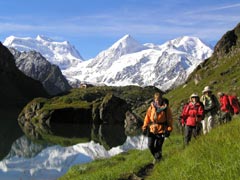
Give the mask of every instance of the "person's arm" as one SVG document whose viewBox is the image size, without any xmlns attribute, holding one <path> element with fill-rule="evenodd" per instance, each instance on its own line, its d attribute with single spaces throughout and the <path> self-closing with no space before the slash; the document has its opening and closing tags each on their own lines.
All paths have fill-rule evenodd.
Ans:
<svg viewBox="0 0 240 180">
<path fill-rule="evenodd" d="M 142 125 L 142 130 L 148 129 L 147 128 L 149 123 L 150 123 L 151 109 L 153 107 L 150 106 L 147 111 L 145 116 L 143 126 Z"/>
<path fill-rule="evenodd" d="M 172 112 L 170 108 L 171 107 L 167 107 L 167 112 L 166 110 L 167 116 L 167 129 L 166 130 L 171 132 L 173 129 L 173 119 Z"/>
</svg>

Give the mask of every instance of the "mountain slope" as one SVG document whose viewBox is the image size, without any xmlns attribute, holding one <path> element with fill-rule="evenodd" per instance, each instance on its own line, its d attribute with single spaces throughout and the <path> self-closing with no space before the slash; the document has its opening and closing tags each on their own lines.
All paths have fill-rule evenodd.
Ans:
<svg viewBox="0 0 240 180">
<path fill-rule="evenodd" d="M 64 70 L 63 73 L 70 81 L 76 79 L 82 82 L 86 82 L 96 84 L 102 84 L 122 86 L 131 84 L 143 86 L 153 85 L 163 90 L 169 89 L 185 82 L 188 76 L 197 66 L 199 64 L 207 58 L 211 56 L 212 50 L 197 38 L 185 36 L 171 41 L 169 41 L 162 45 L 146 44 L 142 45 L 135 40 L 130 36 L 126 35 L 112 46 L 108 49 L 102 52 L 95 58 L 79 64 L 75 67 Z"/>
<path fill-rule="evenodd" d="M 12 47 L 21 52 L 26 51 L 34 50 L 42 54 L 47 60 L 53 64 L 57 65 L 61 68 L 59 69 L 64 69 L 68 68 L 72 66 L 75 66 L 83 60 L 83 59 L 77 50 L 68 42 L 67 41 L 61 42 L 54 41 L 50 38 L 38 35 L 35 39 L 29 37 L 23 38 L 11 36 L 5 39 L 5 40 L 3 44 L 8 47 Z"/>
<path fill-rule="evenodd" d="M 1 86 L 0 91 L 0 100 L 1 98 L 0 105 L 8 106 L 6 105 L 12 105 L 16 106 L 17 105 L 21 106 L 30 100 L 36 97 L 43 96 L 41 97 L 46 97 L 47 95 L 46 91 L 45 91 L 40 82 L 32 79 L 33 78 L 28 77 L 25 75 L 16 67 L 13 56 L 7 48 L 0 43 L 0 82 Z"/>
<path fill-rule="evenodd" d="M 222 37 L 215 46 L 213 55 L 197 67 L 194 71 L 189 77 L 185 84 L 184 84 L 169 92 L 166 96 L 175 104 L 174 111 L 176 118 L 178 117 L 180 104 L 184 101 L 188 101 L 190 95 L 194 92 L 200 95 L 202 94 L 202 91 L 205 86 L 211 86 L 215 95 L 219 91 L 224 92 L 230 94 L 237 94 L 239 97 L 240 87 L 240 35 L 240 28 L 239 23 L 234 29 L 229 31 L 225 34 Z M 234 38 L 233 42 L 228 42 L 232 40 L 232 34 L 235 34 L 236 37 Z M 226 46 L 228 50 L 226 52 Z"/>
<path fill-rule="evenodd" d="M 41 81 L 43 85 L 47 92 L 51 95 L 57 95 L 57 94 L 65 92 L 71 89 L 71 87 L 65 77 L 63 76 L 61 71 L 58 66 L 54 65 L 53 65 L 46 60 L 41 54 L 35 51 L 24 52 L 20 52 L 16 50 L 13 48 L 9 48 L 9 49 L 14 56 L 16 61 L 15 62 L 18 69 L 28 76 L 36 80 Z"/>
</svg>

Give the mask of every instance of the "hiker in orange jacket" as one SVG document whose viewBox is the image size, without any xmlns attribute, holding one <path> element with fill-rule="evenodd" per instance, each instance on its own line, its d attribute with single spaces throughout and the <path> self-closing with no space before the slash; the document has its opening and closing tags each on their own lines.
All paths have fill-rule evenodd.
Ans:
<svg viewBox="0 0 240 180">
<path fill-rule="evenodd" d="M 168 105 L 168 100 L 162 97 L 162 94 L 158 92 L 154 94 L 154 100 L 151 104 L 146 113 L 146 114 L 142 128 L 143 132 L 144 135 L 148 134 L 148 147 L 154 158 L 154 163 L 160 161 L 162 157 L 162 146 L 164 142 L 165 137 L 169 137 L 171 132 L 173 128 L 173 124 L 172 113 L 170 108 Z"/>
<path fill-rule="evenodd" d="M 201 120 L 204 119 L 204 107 L 200 100 L 199 96 L 195 93 L 193 93 L 190 97 L 190 102 L 184 108 L 181 116 L 184 121 L 183 122 L 185 126 L 185 144 L 189 144 L 190 140 L 191 142 L 191 137 L 193 136 L 196 138 L 199 133 L 200 130 L 198 129 L 201 124 Z"/>
</svg>

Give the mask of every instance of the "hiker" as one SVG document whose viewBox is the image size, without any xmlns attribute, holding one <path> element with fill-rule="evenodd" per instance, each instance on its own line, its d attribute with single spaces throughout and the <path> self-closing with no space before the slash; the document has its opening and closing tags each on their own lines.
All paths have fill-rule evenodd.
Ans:
<svg viewBox="0 0 240 180">
<path fill-rule="evenodd" d="M 227 97 L 229 97 L 230 105 L 232 106 L 234 113 L 234 115 L 236 115 L 240 113 L 240 104 L 237 97 L 236 93 L 232 93 Z"/>
<path fill-rule="evenodd" d="M 185 144 L 188 145 L 191 140 L 192 136 L 195 138 L 198 136 L 201 129 L 199 129 L 204 115 L 204 109 L 203 105 L 200 101 L 198 94 L 194 93 L 190 96 L 190 102 L 184 107 L 181 115 L 182 119 L 182 125 L 185 126 Z"/>
<path fill-rule="evenodd" d="M 201 121 L 202 123 L 203 134 L 209 133 L 212 128 L 214 127 L 216 119 L 216 115 L 218 114 L 219 108 L 219 103 L 217 97 L 212 93 L 212 89 L 208 86 L 205 86 L 202 92 L 203 94 L 200 99 L 204 106 L 204 110 L 205 118 Z"/>
<path fill-rule="evenodd" d="M 172 113 L 170 108 L 168 105 L 168 100 L 164 98 L 163 98 L 161 93 L 158 92 L 154 94 L 154 100 L 151 104 L 146 113 L 143 126 L 142 127 L 143 135 L 147 135 L 148 137 L 148 147 L 150 151 L 154 158 L 153 164 L 154 163 L 159 162 L 162 158 L 162 146 L 164 142 L 165 138 L 169 137 L 171 132 L 173 128 L 173 124 Z"/>
<path fill-rule="evenodd" d="M 220 106 L 220 111 L 221 115 L 220 118 L 221 116 L 220 120 L 221 124 L 226 123 L 230 121 L 231 121 L 232 117 L 231 116 L 232 113 L 233 115 L 234 111 L 231 105 L 229 99 L 227 94 L 226 96 L 226 94 L 222 92 L 218 92 L 217 94 L 219 98 Z"/>
</svg>

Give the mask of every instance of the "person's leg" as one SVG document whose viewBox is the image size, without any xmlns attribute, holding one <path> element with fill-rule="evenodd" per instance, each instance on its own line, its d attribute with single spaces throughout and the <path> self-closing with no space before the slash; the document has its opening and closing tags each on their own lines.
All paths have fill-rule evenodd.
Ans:
<svg viewBox="0 0 240 180">
<path fill-rule="evenodd" d="M 201 121 L 202 125 L 203 134 L 206 134 L 207 132 L 207 121 L 208 117 L 206 115 L 205 119 L 204 119 Z"/>
<path fill-rule="evenodd" d="M 209 133 L 214 126 L 214 119 L 212 115 L 211 114 L 208 118 L 207 125 L 207 132 Z"/>
<path fill-rule="evenodd" d="M 192 131 L 191 127 L 186 125 L 185 128 L 185 144 L 188 145 L 191 139 Z"/>
<path fill-rule="evenodd" d="M 198 127 L 197 126 L 199 125 L 197 125 L 194 127 L 193 125 L 192 130 L 192 134 L 194 138 L 198 138 L 197 137 L 200 133 L 198 131 Z"/>
<path fill-rule="evenodd" d="M 154 143 L 155 147 L 155 156 L 154 154 L 155 159 L 160 160 L 161 160 L 162 156 L 162 146 L 164 142 L 165 138 L 162 134 L 158 135 L 157 134 L 157 139 L 155 141 L 155 145 Z"/>
<path fill-rule="evenodd" d="M 149 133 L 148 138 L 148 147 L 152 155 L 154 156 L 155 152 L 154 144 L 156 139 L 155 135 L 151 133 Z"/>
<path fill-rule="evenodd" d="M 230 122 L 232 119 L 230 112 L 227 112 L 226 117 L 226 122 Z"/>
</svg>

